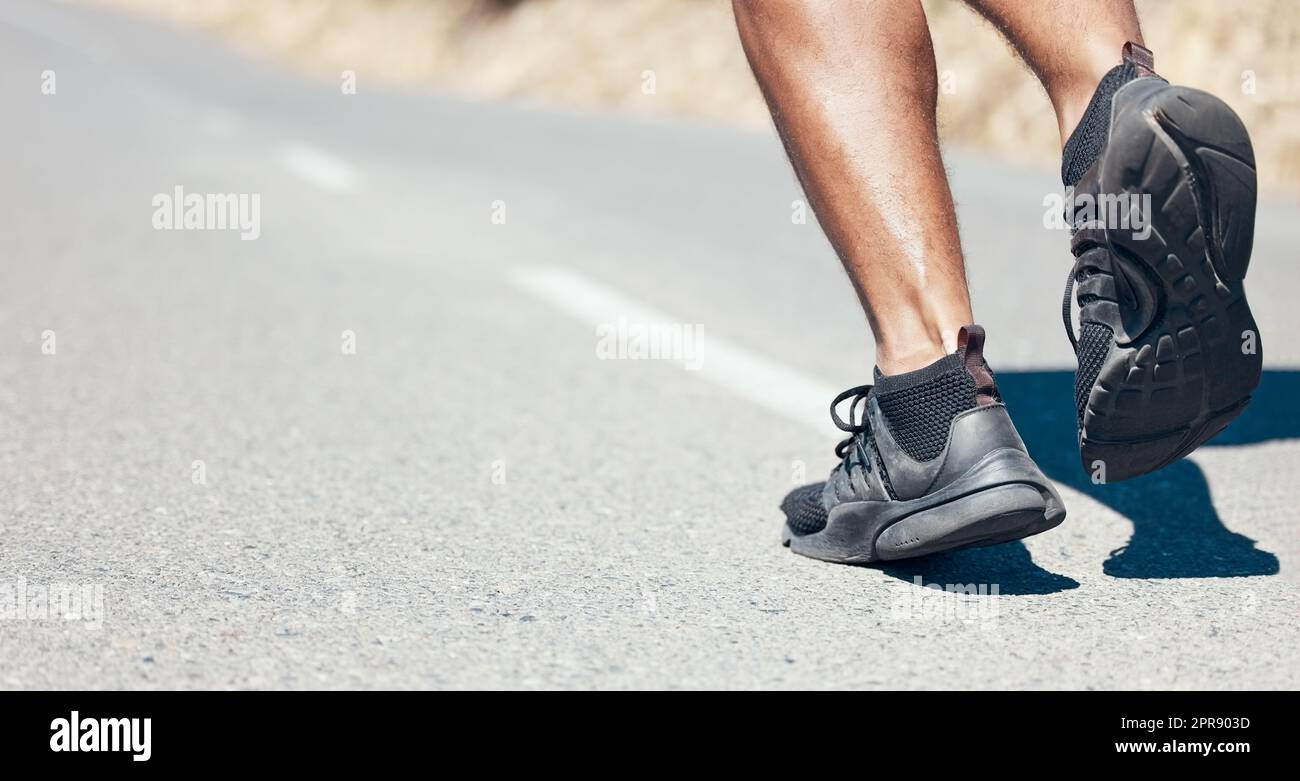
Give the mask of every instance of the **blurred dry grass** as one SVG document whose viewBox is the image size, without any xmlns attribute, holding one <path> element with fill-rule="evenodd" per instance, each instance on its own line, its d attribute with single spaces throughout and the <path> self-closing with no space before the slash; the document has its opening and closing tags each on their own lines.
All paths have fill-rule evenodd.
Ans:
<svg viewBox="0 0 1300 781">
<path fill-rule="evenodd" d="M 758 126 L 769 121 L 738 42 L 726 0 L 227 0 L 97 0 L 164 16 L 230 37 L 245 47 L 284 59 L 301 68 L 336 78 L 342 70 L 356 70 L 361 90 L 367 81 L 431 85 L 483 97 L 522 97 L 578 106 L 612 107 L 646 113 L 680 115 Z M 1252 131 L 1263 182 L 1270 190 L 1300 193 L 1300 3 L 1289 0 L 1137 0 L 1146 40 L 1156 53 L 1158 69 L 1174 81 L 1212 91 L 1232 104 Z M 955 0 L 926 0 L 939 69 L 951 72 L 956 91 L 941 96 L 942 133 L 946 141 L 989 151 L 1012 160 L 1052 165 L 1060 163 L 1054 119 L 1042 90 L 992 28 Z M 655 73 L 655 94 L 643 94 L 643 72 Z M 1253 72 L 1254 95 L 1243 90 L 1244 72 Z"/>
</svg>

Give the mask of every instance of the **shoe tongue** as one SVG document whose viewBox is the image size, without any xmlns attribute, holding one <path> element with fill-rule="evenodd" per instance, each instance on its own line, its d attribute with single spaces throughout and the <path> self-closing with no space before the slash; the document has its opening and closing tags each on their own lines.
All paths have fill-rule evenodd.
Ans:
<svg viewBox="0 0 1300 781">
<path fill-rule="evenodd" d="M 980 325 L 963 326 L 958 335 L 958 353 L 961 357 L 964 370 L 974 381 L 978 403 L 983 407 L 996 403 L 995 388 L 995 381 L 983 357 L 983 350 L 985 339 L 985 331 Z"/>
</svg>

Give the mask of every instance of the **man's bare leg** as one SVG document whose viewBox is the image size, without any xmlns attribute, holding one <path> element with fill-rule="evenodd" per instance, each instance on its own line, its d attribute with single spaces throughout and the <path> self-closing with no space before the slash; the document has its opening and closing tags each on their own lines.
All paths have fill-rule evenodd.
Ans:
<svg viewBox="0 0 1300 781">
<path fill-rule="evenodd" d="M 926 20 L 919 0 L 868 2 L 856 0 L 734 0 L 740 36 L 789 155 L 817 215 L 856 288 L 876 340 L 878 376 L 874 385 L 848 389 L 835 402 L 849 401 L 847 421 L 833 411 L 836 424 L 850 435 L 835 448 L 840 461 L 826 482 L 803 487 L 786 496 L 783 541 L 796 553 L 828 561 L 860 563 L 916 557 L 939 551 L 1019 539 L 1058 526 L 1066 514 L 1058 493 L 1026 453 L 982 356 L 983 330 L 973 324 L 952 200 L 939 150 L 935 121 L 936 69 Z"/>
<path fill-rule="evenodd" d="M 957 331 L 973 320 L 952 200 L 939 149 L 935 124 L 936 70 L 929 30 L 919 0 L 868 3 L 861 0 L 735 0 L 734 8 L 743 45 L 811 205 L 854 284 L 877 343 L 876 363 L 884 374 L 907 372 L 930 364 L 956 349 Z"/>
<path fill-rule="evenodd" d="M 1137 14 L 1132 0 L 1040 0 L 1036 2 L 1021 0 L 966 0 L 967 4 L 995 25 L 1012 44 L 1043 85 L 1055 109 L 1062 147 L 1080 121 L 1102 77 L 1120 62 L 1120 52 L 1125 42 L 1143 43 Z"/>
</svg>

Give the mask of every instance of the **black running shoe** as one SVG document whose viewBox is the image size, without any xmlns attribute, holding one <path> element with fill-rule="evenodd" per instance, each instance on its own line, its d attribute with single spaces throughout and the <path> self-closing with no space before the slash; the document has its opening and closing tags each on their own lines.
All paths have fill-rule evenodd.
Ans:
<svg viewBox="0 0 1300 781">
<path fill-rule="evenodd" d="M 835 453 L 841 460 L 826 482 L 795 489 L 781 505 L 787 517 L 782 541 L 796 553 L 833 562 L 859 563 L 910 558 L 953 548 L 990 545 L 1030 536 L 1059 525 L 1065 517 L 1064 506 L 1054 487 L 1033 462 L 1008 415 L 982 353 L 984 331 L 977 325 L 961 329 L 960 350 L 923 369 L 903 375 L 883 377 L 876 372 L 876 385 L 853 388 L 839 395 L 831 405 L 832 419 L 851 435 L 837 445 Z M 848 422 L 839 417 L 836 406 L 851 398 Z"/>
<path fill-rule="evenodd" d="M 1256 168 L 1251 143 L 1242 122 L 1226 104 L 1206 92 L 1170 85 L 1154 73 L 1150 52 L 1132 43 L 1124 46 L 1123 63 L 1104 77 L 1083 120 L 1065 147 L 1062 172 L 1064 185 L 1074 188 L 1073 253 L 1076 259 L 1063 302 L 1063 316 L 1077 355 L 1076 394 L 1081 460 L 1096 482 L 1113 482 L 1145 474 L 1174 462 L 1216 435 L 1243 411 L 1260 380 L 1262 355 L 1259 332 L 1246 300 L 1243 283 L 1251 253 L 1256 199 Z M 1071 289 L 1077 286 L 1081 326 L 1077 340 L 1071 322 Z"/>
</svg>

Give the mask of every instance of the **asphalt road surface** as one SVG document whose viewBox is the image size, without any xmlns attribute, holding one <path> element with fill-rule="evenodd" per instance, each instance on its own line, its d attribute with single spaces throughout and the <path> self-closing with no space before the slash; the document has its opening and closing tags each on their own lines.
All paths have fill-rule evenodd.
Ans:
<svg viewBox="0 0 1300 781">
<path fill-rule="evenodd" d="M 830 470 L 835 437 L 824 408 L 837 390 L 869 380 L 872 346 L 848 284 L 814 222 L 791 219 L 800 193 L 774 136 L 765 133 L 384 90 L 358 73 L 356 95 L 244 57 L 215 41 L 102 10 L 21 0 L 0 5 L 0 210 L 0 684 L 6 688 L 483 687 L 1296 688 L 1300 502 L 1299 205 L 1271 199 L 1261 211 L 1249 284 L 1268 371 L 1251 410 L 1217 441 L 1165 471 L 1130 483 L 1094 487 L 1076 464 L 1070 347 L 1059 322 L 1059 296 L 1069 264 L 1066 235 L 1042 225 L 1055 175 L 949 151 L 976 308 L 1003 391 L 1033 454 L 1061 487 L 1070 513 L 1063 527 L 1026 541 L 877 568 L 836 566 L 794 556 L 779 545 L 782 495 Z M 156 199 L 182 192 L 258 195 L 256 240 L 231 230 L 156 230 Z M 677 323 L 676 360 L 633 360 L 639 331 Z"/>
</svg>

